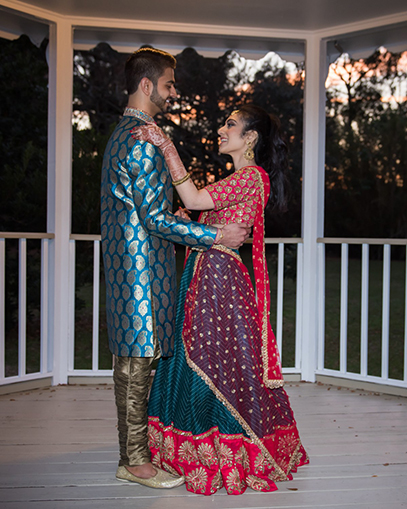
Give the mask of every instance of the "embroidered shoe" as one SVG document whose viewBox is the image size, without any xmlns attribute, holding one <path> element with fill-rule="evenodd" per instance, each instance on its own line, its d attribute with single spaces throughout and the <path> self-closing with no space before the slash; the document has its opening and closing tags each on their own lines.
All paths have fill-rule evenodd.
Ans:
<svg viewBox="0 0 407 509">
<path fill-rule="evenodd" d="M 136 483 L 147 486 L 152 488 L 165 489 L 174 488 L 180 486 L 184 484 L 185 480 L 184 476 L 175 476 L 156 467 L 154 467 L 157 471 L 156 475 L 150 478 L 146 479 L 138 477 L 133 474 L 127 470 L 125 466 L 119 466 L 116 473 L 116 478 L 121 481 L 126 482 L 131 482 Z"/>
</svg>

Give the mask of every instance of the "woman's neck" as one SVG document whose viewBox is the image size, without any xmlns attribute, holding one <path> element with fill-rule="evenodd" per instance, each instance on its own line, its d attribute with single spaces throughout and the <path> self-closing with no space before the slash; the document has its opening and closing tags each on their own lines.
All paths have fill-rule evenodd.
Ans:
<svg viewBox="0 0 407 509">
<path fill-rule="evenodd" d="M 256 164 L 254 160 L 251 160 L 249 161 L 242 156 L 238 157 L 232 157 L 233 161 L 233 165 L 236 171 L 246 166 L 255 166 Z"/>
</svg>

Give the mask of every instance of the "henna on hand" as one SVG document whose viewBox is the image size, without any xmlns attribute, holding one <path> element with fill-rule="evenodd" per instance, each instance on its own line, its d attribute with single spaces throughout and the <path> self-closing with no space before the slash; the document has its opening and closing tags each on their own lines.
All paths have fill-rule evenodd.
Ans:
<svg viewBox="0 0 407 509">
<path fill-rule="evenodd" d="M 175 182 L 180 180 L 188 174 L 183 164 L 173 143 L 157 125 L 152 123 L 147 123 L 144 125 L 136 127 L 130 131 L 131 135 L 138 140 L 148 142 L 158 147 L 162 151 L 170 172 L 172 180 Z"/>
<path fill-rule="evenodd" d="M 137 138 L 138 140 L 148 142 L 162 149 L 164 147 L 172 143 L 171 141 L 165 134 L 156 124 L 151 123 L 147 123 L 144 125 L 133 128 L 130 132 L 134 138 Z"/>
</svg>

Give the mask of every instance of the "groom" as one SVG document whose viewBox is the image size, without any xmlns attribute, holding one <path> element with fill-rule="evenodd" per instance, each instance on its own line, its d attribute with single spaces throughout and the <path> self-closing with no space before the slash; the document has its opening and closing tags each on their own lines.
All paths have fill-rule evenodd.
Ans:
<svg viewBox="0 0 407 509">
<path fill-rule="evenodd" d="M 176 97 L 174 74 L 176 59 L 166 52 L 151 48 L 141 48 L 128 59 L 125 69 L 126 82 L 128 93 L 128 106 L 107 145 L 103 161 L 101 195 L 101 231 L 107 295 L 106 302 L 109 347 L 114 357 L 114 382 L 118 421 L 120 460 L 116 475 L 118 479 L 158 488 L 169 488 L 179 486 L 185 478 L 172 475 L 152 465 L 147 434 L 147 400 L 152 362 L 162 356 L 171 356 L 173 351 L 176 282 L 174 242 L 205 251 L 215 244 L 220 243 L 230 248 L 237 248 L 247 239 L 250 230 L 243 224 L 228 224 L 221 230 L 172 215 L 172 181 L 161 151 L 152 145 L 136 140 L 129 132 L 135 127 L 151 121 L 157 113 L 166 112 L 170 100 Z"/>
</svg>

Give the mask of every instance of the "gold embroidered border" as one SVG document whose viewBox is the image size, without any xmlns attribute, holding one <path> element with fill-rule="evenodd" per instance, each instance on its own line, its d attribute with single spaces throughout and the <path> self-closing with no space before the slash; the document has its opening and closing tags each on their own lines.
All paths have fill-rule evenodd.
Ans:
<svg viewBox="0 0 407 509">
<path fill-rule="evenodd" d="M 268 378 L 269 365 L 269 361 L 267 349 L 269 320 L 267 306 L 267 300 L 264 294 L 264 300 L 262 322 L 262 348 L 261 346 L 263 365 L 263 381 L 266 386 L 271 389 L 279 388 L 284 386 L 284 379 L 279 379 L 273 380 Z M 264 217 L 263 218 L 263 235 L 262 252 L 263 274 L 263 285 L 266 291 L 267 287 L 267 279 L 266 277 L 267 269 L 264 238 L 265 234 Z M 265 207 L 264 186 L 262 176 L 256 167 L 251 167 L 255 172 L 256 178 L 260 189 L 262 208 L 263 212 Z"/>
<path fill-rule="evenodd" d="M 301 440 L 299 438 L 299 441 L 295 450 L 291 457 L 288 467 L 287 474 L 291 472 L 291 471 L 296 465 L 300 463 L 300 456 L 299 451 L 302 446 Z M 306 459 L 309 460 L 308 455 L 306 455 Z"/>
<path fill-rule="evenodd" d="M 231 256 L 240 262 L 243 263 L 243 262 L 239 254 L 235 251 L 225 246 L 219 244 L 211 246 L 211 249 L 215 249 L 219 251 L 223 252 Z"/>
</svg>

